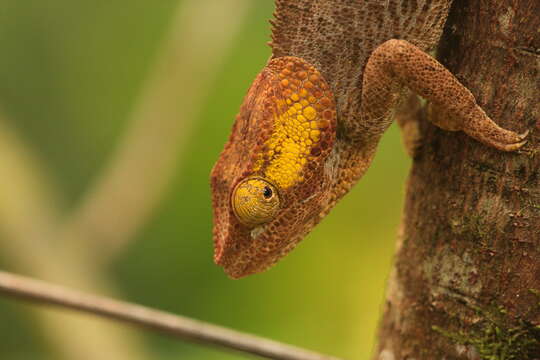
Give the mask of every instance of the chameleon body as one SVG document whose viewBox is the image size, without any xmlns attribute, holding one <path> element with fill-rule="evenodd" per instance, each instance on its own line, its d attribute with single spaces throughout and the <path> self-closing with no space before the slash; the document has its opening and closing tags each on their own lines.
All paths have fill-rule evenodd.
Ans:
<svg viewBox="0 0 540 360">
<path fill-rule="evenodd" d="M 232 278 L 238 278 L 265 270 L 293 249 L 298 243 L 358 181 L 370 165 L 380 138 L 391 122 L 408 89 L 427 99 L 446 116 L 430 119 L 438 126 L 448 130 L 461 130 L 477 140 L 503 151 L 513 151 L 524 145 L 526 133 L 521 135 L 498 127 L 476 103 L 473 95 L 449 72 L 426 52 L 432 50 L 438 43 L 452 0 L 277 0 L 272 27 L 272 57 L 250 87 L 234 124 L 230 138 L 212 171 L 211 178 L 214 219 L 215 262 Z"/>
</svg>

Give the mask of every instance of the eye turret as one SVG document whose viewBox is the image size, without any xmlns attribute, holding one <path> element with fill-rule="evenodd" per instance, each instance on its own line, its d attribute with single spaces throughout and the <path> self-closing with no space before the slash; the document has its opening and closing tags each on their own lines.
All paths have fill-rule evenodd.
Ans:
<svg viewBox="0 0 540 360">
<path fill-rule="evenodd" d="M 239 183 L 234 189 L 231 200 L 234 213 L 240 222 L 248 226 L 256 226 L 270 221 L 275 217 L 280 206 L 280 198 L 277 189 L 273 184 L 266 180 L 261 178 L 248 178 Z"/>
</svg>

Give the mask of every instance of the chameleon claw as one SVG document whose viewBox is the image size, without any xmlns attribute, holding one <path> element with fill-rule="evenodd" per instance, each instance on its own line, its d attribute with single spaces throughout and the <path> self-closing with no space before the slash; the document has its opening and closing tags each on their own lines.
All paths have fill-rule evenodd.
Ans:
<svg viewBox="0 0 540 360">
<path fill-rule="evenodd" d="M 530 131 L 528 128 L 526 131 L 518 135 L 520 139 L 524 140 L 529 135 Z"/>
<path fill-rule="evenodd" d="M 527 143 L 527 138 L 529 134 L 529 130 L 519 134 L 513 131 L 507 130 L 500 127 L 493 122 L 487 117 L 488 122 L 485 123 L 485 129 L 479 133 L 476 129 L 464 129 L 464 132 L 468 135 L 487 145 L 502 151 L 509 152 L 517 150 Z"/>
<path fill-rule="evenodd" d="M 528 140 L 524 139 L 524 140 L 515 143 L 509 144 L 497 144 L 493 146 L 497 148 L 497 149 L 508 152 L 515 151 L 519 149 L 524 145 L 526 144 Z"/>
<path fill-rule="evenodd" d="M 503 150 L 506 151 L 514 151 L 519 149 L 527 143 L 528 139 L 526 139 L 531 131 L 528 128 L 526 131 L 520 134 L 518 134 L 518 137 L 521 141 L 511 144 L 507 144 Z"/>
</svg>

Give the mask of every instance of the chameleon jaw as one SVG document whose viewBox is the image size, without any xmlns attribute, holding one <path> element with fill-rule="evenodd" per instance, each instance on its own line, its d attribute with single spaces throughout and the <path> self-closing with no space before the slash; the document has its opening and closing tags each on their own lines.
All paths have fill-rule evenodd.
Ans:
<svg viewBox="0 0 540 360">
<path fill-rule="evenodd" d="M 264 225 L 254 229 L 248 235 L 251 242 L 247 248 L 239 249 L 234 249 L 225 250 L 216 261 L 217 264 L 223 267 L 225 273 L 232 279 L 239 279 L 251 275 L 263 272 L 271 267 L 294 248 L 301 238 L 301 236 L 291 240 L 288 246 L 272 249 L 267 246 L 262 246 L 262 244 L 268 243 L 269 239 L 264 236 Z M 257 235 L 253 237 L 255 231 Z M 238 241 L 237 237 L 235 240 Z"/>
<path fill-rule="evenodd" d="M 264 226 L 258 226 L 249 231 L 231 232 L 226 235 L 226 238 L 222 239 L 225 244 L 230 243 L 236 244 L 236 246 L 226 246 L 218 253 L 216 253 L 214 259 L 216 264 L 223 267 L 225 273 L 232 279 L 238 279 L 259 272 L 263 271 L 272 265 L 275 261 L 267 265 L 260 265 L 265 263 L 266 256 L 259 251 L 256 253 L 252 250 L 256 248 L 251 245 L 256 242 L 259 237 L 264 235 Z"/>
<path fill-rule="evenodd" d="M 225 272 L 230 278 L 235 279 L 262 272 L 273 266 L 277 262 L 295 248 L 296 246 L 320 220 L 328 199 L 320 194 L 312 194 L 305 197 L 305 202 L 300 202 L 292 206 L 272 222 L 252 228 L 231 225 L 228 230 L 220 233 L 223 237 L 219 239 L 224 245 L 216 255 L 215 260 L 216 264 L 222 266 Z M 314 193 L 319 193 L 319 189 L 315 189 Z M 306 212 L 305 209 L 312 209 Z"/>
</svg>

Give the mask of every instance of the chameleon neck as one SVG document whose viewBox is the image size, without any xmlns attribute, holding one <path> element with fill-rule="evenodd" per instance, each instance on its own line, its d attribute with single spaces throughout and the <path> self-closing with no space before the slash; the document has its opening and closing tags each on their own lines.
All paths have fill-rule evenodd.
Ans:
<svg viewBox="0 0 540 360">
<path fill-rule="evenodd" d="M 334 168 L 335 172 L 332 177 L 331 191 L 328 192 L 328 197 L 323 207 L 321 214 L 322 219 L 344 195 L 348 193 L 351 189 L 365 173 L 371 164 L 375 156 L 377 146 L 377 142 L 373 142 L 364 147 L 358 146 L 352 151 L 347 143 L 338 141 L 335 145 L 334 150 L 330 155 L 328 162 L 329 166 Z"/>
</svg>

